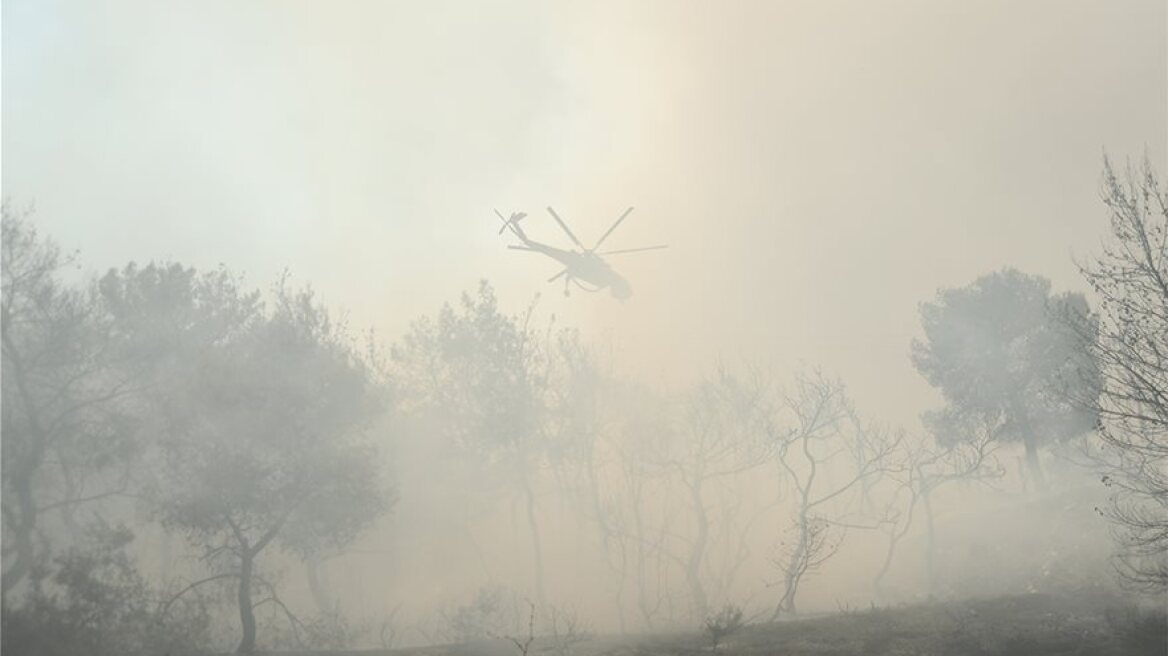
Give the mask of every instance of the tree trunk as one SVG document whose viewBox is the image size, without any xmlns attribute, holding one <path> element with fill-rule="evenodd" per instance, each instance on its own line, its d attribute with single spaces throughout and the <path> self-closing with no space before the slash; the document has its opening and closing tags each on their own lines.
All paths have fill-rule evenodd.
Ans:
<svg viewBox="0 0 1168 656">
<path fill-rule="evenodd" d="M 159 537 L 158 548 L 158 580 L 168 583 L 171 579 L 171 572 L 173 564 L 173 537 L 171 533 L 164 529 Z"/>
<path fill-rule="evenodd" d="M 535 498 L 533 489 L 525 474 L 524 479 L 524 489 L 526 500 L 526 511 L 532 544 L 535 584 L 535 591 L 538 604 L 540 608 L 547 608 L 544 582 L 544 573 L 541 538 L 535 508 Z"/>
<path fill-rule="evenodd" d="M 802 561 L 807 557 L 806 552 L 808 548 L 809 521 L 805 510 L 800 515 L 800 519 L 798 527 L 799 535 L 799 542 L 789 558 L 785 573 L 785 584 L 784 593 L 771 618 L 776 619 L 785 614 L 794 615 L 797 611 L 795 601 L 797 590 L 801 577 L 805 570 Z"/>
<path fill-rule="evenodd" d="M 697 533 L 691 546 L 690 554 L 687 560 L 686 574 L 691 596 L 695 618 L 700 622 L 705 619 L 708 609 L 708 604 L 701 578 L 701 568 L 704 558 L 709 532 L 709 522 L 702 498 L 700 481 L 690 486 L 691 498 L 697 523 Z"/>
<path fill-rule="evenodd" d="M 620 631 L 622 635 L 627 633 L 625 604 L 624 599 L 626 583 L 628 576 L 628 551 L 624 536 L 617 536 L 615 531 L 611 527 L 599 492 L 600 486 L 598 479 L 594 448 L 590 447 L 586 461 L 589 491 L 593 512 L 601 532 L 601 544 L 609 570 L 616 576 L 615 601 Z M 619 546 L 619 565 L 613 561 L 612 546 L 614 538 Z"/>
<path fill-rule="evenodd" d="M 31 570 L 36 555 L 33 540 L 33 532 L 36 522 L 36 508 L 32 498 L 31 470 L 24 470 L 13 476 L 13 487 L 18 505 L 17 518 L 14 526 L 5 528 L 12 532 L 15 549 L 15 558 L 11 566 L 6 569 L 0 577 L 0 595 L 5 595 L 26 577 Z"/>
<path fill-rule="evenodd" d="M 930 598 L 936 596 L 936 560 L 935 556 L 936 550 L 934 517 L 931 502 L 931 490 L 924 489 L 921 496 L 926 520 L 926 551 L 925 558 L 927 587 Z"/>
<path fill-rule="evenodd" d="M 43 426 L 28 386 L 22 361 L 11 339 L 9 331 L 0 331 L 0 338 L 10 355 L 10 371 L 5 374 L 15 381 L 23 407 L 28 415 L 29 429 L 32 435 L 31 449 L 15 469 L 12 485 L 16 495 L 19 515 L 12 530 L 15 534 L 16 563 L 0 574 L 0 597 L 4 596 L 28 575 L 32 568 L 36 556 L 33 535 L 38 519 L 37 509 L 33 491 L 33 475 L 43 464 L 50 437 Z"/>
<path fill-rule="evenodd" d="M 318 556 L 310 556 L 304 560 L 308 585 L 318 611 L 323 614 L 331 613 L 337 610 L 334 606 L 333 601 L 327 591 L 327 587 L 323 580 L 322 573 L 323 564 Z"/>
<path fill-rule="evenodd" d="M 890 533 L 885 556 L 880 569 L 873 580 L 873 588 L 874 596 L 879 599 L 884 596 L 883 581 L 889 570 L 899 543 L 908 533 L 912 526 L 915 510 L 921 493 L 915 488 L 910 488 L 912 493 L 903 526 L 899 531 L 895 523 Z"/>
<path fill-rule="evenodd" d="M 889 535 L 889 539 L 883 560 L 880 568 L 873 580 L 873 594 L 876 599 L 883 599 L 885 595 L 883 587 L 883 581 L 890 568 L 896 548 L 901 536 L 894 525 L 892 532 Z"/>
<path fill-rule="evenodd" d="M 649 597 L 649 582 L 647 569 L 648 565 L 647 540 L 645 535 L 644 524 L 639 494 L 632 499 L 636 542 L 637 604 L 645 623 L 645 628 L 654 629 L 654 617 L 656 609 L 650 606 Z M 656 558 L 660 559 L 659 553 Z"/>
<path fill-rule="evenodd" d="M 1032 437 L 1027 436 L 1024 440 L 1028 470 L 1031 478 L 1037 491 L 1044 491 L 1047 487 L 1044 472 L 1041 465 L 1037 441 Z"/>
<path fill-rule="evenodd" d="M 242 634 L 241 641 L 236 651 L 238 653 L 251 653 L 255 651 L 256 641 L 256 622 L 251 595 L 251 587 L 254 559 L 253 555 L 245 551 L 241 559 L 240 575 L 238 587 L 238 602 L 241 622 Z"/>
</svg>

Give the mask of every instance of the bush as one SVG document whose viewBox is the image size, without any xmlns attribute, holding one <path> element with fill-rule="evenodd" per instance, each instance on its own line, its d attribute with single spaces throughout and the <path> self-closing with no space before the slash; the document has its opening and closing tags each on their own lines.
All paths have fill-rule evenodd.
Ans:
<svg viewBox="0 0 1168 656">
<path fill-rule="evenodd" d="M 440 611 L 440 626 L 437 634 L 440 639 L 455 643 L 464 643 L 517 632 L 521 623 L 521 614 L 518 607 L 518 599 L 515 594 L 500 586 L 492 586 L 479 589 L 471 602 Z"/>
<path fill-rule="evenodd" d="M 372 634 L 372 625 L 368 623 L 354 623 L 338 612 L 330 612 L 304 617 L 298 617 L 280 603 L 271 602 L 261 606 L 271 610 L 262 620 L 264 638 L 261 645 L 262 651 L 296 651 L 300 650 L 339 651 L 351 648 L 365 637 Z"/>
<path fill-rule="evenodd" d="M 194 598 L 172 608 L 164 617 L 156 596 L 132 564 L 124 549 L 133 537 L 127 529 L 98 527 L 82 547 L 71 550 L 53 560 L 54 572 L 33 577 L 28 594 L 17 600 L 8 600 L 0 614 L 0 651 L 11 654 L 36 654 L 40 656 L 71 656 L 78 654 L 97 656 L 129 656 L 139 654 L 190 654 L 208 646 L 210 635 L 210 614 L 201 599 Z"/>
<path fill-rule="evenodd" d="M 1108 608 L 1105 612 L 1105 619 L 1113 637 L 1129 654 L 1147 654 L 1164 653 L 1165 646 L 1168 645 L 1168 613 L 1163 608 L 1157 609 L 1142 608 L 1135 605 L 1116 608 Z"/>
<path fill-rule="evenodd" d="M 705 630 L 711 642 L 711 651 L 717 652 L 718 647 L 726 638 L 740 630 L 744 625 L 744 614 L 742 608 L 733 604 L 726 604 L 720 612 L 705 618 Z"/>
</svg>

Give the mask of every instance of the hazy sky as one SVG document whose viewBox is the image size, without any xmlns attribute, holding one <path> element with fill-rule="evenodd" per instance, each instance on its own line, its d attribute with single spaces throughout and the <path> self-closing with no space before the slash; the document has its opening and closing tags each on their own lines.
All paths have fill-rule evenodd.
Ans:
<svg viewBox="0 0 1168 656">
<path fill-rule="evenodd" d="M 96 268 L 167 257 L 206 267 L 222 262 L 266 286 L 285 266 L 362 325 L 372 323 L 392 339 L 412 320 L 487 277 L 510 308 L 543 291 L 542 307 L 595 336 L 610 335 L 631 367 L 651 376 L 689 375 L 722 358 L 762 355 L 783 365 L 818 362 L 845 375 L 863 406 L 882 420 L 911 421 L 930 397 L 906 356 L 917 325 L 916 307 L 939 287 L 958 285 L 1006 264 L 1051 277 L 1058 288 L 1080 287 L 1070 256 L 1090 254 L 1107 230 L 1097 190 L 1102 156 L 1149 158 L 1163 171 L 1168 151 L 1168 4 L 1164 0 L 836 2 L 210 2 L 5 0 L 3 7 L 3 192 L 18 204 L 36 203 L 38 223 Z M 506 251 L 491 209 L 528 211 L 533 235 L 560 240 L 541 207 L 554 204 L 586 242 L 597 237 L 628 204 L 638 208 L 609 243 L 616 248 L 668 242 L 671 249 L 613 260 L 637 292 L 628 304 L 581 292 L 567 299 L 543 280 L 558 269 L 535 255 Z"/>
</svg>

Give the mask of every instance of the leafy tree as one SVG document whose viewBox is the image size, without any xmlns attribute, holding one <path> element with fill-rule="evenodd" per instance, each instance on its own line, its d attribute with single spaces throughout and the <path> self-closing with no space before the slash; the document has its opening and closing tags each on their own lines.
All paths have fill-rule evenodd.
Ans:
<svg viewBox="0 0 1168 656">
<path fill-rule="evenodd" d="M 1109 210 L 1112 238 L 1099 257 L 1079 267 L 1101 300 L 1098 311 L 1098 332 L 1081 335 L 1099 363 L 1102 383 L 1098 395 L 1080 399 L 1088 410 L 1099 414 L 1099 435 L 1115 454 L 1105 479 L 1116 492 L 1108 514 L 1118 528 L 1120 573 L 1125 581 L 1143 590 L 1162 591 L 1168 588 L 1168 190 L 1147 161 L 1139 171 L 1129 171 L 1125 179 L 1117 176 L 1109 162 L 1105 161 L 1103 179 L 1103 199 Z"/>
<path fill-rule="evenodd" d="M 493 289 L 484 280 L 475 295 L 463 294 L 458 306 L 445 305 L 435 317 L 424 317 L 415 322 L 406 337 L 391 350 L 394 386 L 402 397 L 404 410 L 429 425 L 452 444 L 480 460 L 484 467 L 500 474 L 516 488 L 523 501 L 530 539 L 536 602 L 541 607 L 547 606 L 537 492 L 541 471 L 555 459 L 572 457 L 581 445 L 572 443 L 587 427 L 587 416 L 573 414 L 572 387 L 586 384 L 569 365 L 583 357 L 572 331 L 536 331 L 532 326 L 533 308 L 516 317 L 500 312 Z"/>
<path fill-rule="evenodd" d="M 1061 317 L 1086 314 L 1087 300 L 1078 293 L 1051 294 L 1049 280 L 1008 269 L 982 276 L 966 287 L 941 290 L 935 300 L 919 307 L 925 339 L 912 341 L 912 360 L 918 371 L 945 396 L 946 405 L 941 411 L 926 415 L 926 422 L 942 445 L 968 432 L 958 428 L 971 423 L 991 425 L 996 441 L 1021 441 L 1025 446 L 1028 468 L 1035 483 L 1045 484 L 1038 449 L 1049 443 L 1082 435 L 1092 429 L 1095 417 L 1074 399 L 1090 396 L 1095 386 L 1094 363 L 1078 332 L 1090 332 L 1089 325 L 1072 330 Z"/>
<path fill-rule="evenodd" d="M 272 583 L 261 577 L 259 557 L 275 544 L 301 557 L 346 544 L 387 507 L 367 433 L 382 410 L 382 395 L 367 364 L 351 345 L 343 328 L 334 323 L 310 292 L 293 292 L 280 282 L 271 305 L 253 312 L 238 312 L 252 301 L 232 286 L 211 287 L 226 294 L 205 296 L 193 305 L 212 316 L 232 316 L 228 328 L 191 358 L 176 365 L 175 378 L 160 386 L 155 398 L 165 419 L 165 432 L 160 439 L 161 465 L 150 496 L 154 513 L 170 528 L 182 531 L 193 545 L 202 550 L 214 573 L 180 591 L 179 596 L 209 581 L 235 579 L 242 635 L 238 652 L 253 652 L 256 644 L 255 606 L 272 603 L 287 612 Z M 255 601 L 257 589 L 264 597 Z"/>
<path fill-rule="evenodd" d="M 3 590 L 5 594 L 26 578 L 35 565 L 49 555 L 42 535 L 46 513 L 59 510 L 66 525 L 77 532 L 72 513 L 78 504 L 104 499 L 126 490 L 134 440 L 130 417 L 124 411 L 123 400 L 134 392 L 133 380 L 120 365 L 108 319 L 98 297 L 84 286 L 68 281 L 68 270 L 74 267 L 74 256 L 61 251 L 55 243 L 40 237 L 27 219 L 5 207 L 2 222 L 2 299 L 0 303 L 0 332 L 2 336 L 3 528 Z"/>
<path fill-rule="evenodd" d="M 186 654 L 200 652 L 211 646 L 209 607 L 200 600 L 190 599 L 171 608 L 164 608 L 158 603 L 157 594 L 135 569 L 125 549 L 132 537 L 128 529 L 99 524 L 89 527 L 83 540 L 54 558 L 53 575 L 44 578 L 36 577 L 29 593 L 19 606 L 5 605 L 2 610 L 2 647 L 6 652 L 47 656 L 70 656 L 83 653 L 95 656 L 125 656 L 137 654 Z"/>
</svg>

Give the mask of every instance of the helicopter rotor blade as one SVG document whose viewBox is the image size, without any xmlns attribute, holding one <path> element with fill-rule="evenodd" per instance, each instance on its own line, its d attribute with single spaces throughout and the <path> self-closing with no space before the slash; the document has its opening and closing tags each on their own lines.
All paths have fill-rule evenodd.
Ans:
<svg viewBox="0 0 1168 656">
<path fill-rule="evenodd" d="M 564 221 L 558 216 L 552 207 L 548 206 L 547 209 L 553 218 L 560 226 L 576 246 L 583 250 L 588 250 L 581 243 L 568 227 Z"/>
<path fill-rule="evenodd" d="M 510 227 L 510 222 L 496 209 L 494 209 L 494 212 L 502 222 L 502 225 L 498 233 L 500 235 Z"/>
<path fill-rule="evenodd" d="M 596 242 L 596 244 L 592 247 L 591 251 L 594 251 L 602 245 L 602 244 L 607 238 L 625 219 L 629 214 L 633 211 L 634 207 L 628 207 L 625 211 Z"/>
<path fill-rule="evenodd" d="M 568 269 L 566 268 L 548 279 L 547 282 L 554 282 L 554 281 L 568 273 Z"/>
<path fill-rule="evenodd" d="M 502 214 L 495 208 L 494 212 L 503 223 L 498 233 L 500 235 L 505 231 L 509 229 L 511 233 L 522 240 L 526 239 L 518 227 L 517 221 L 527 216 L 525 213 L 513 213 L 510 218 L 504 218 Z"/>
<path fill-rule="evenodd" d="M 668 248 L 668 245 L 657 245 L 653 246 L 628 249 L 623 249 L 598 253 L 595 254 L 604 256 L 637 252 L 656 250 Z"/>
</svg>

